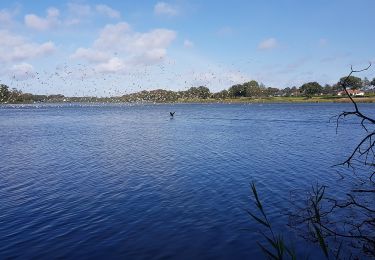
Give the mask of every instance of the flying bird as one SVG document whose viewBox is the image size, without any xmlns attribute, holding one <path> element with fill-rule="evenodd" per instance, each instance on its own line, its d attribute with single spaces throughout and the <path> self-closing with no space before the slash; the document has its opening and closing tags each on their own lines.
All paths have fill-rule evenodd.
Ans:
<svg viewBox="0 0 375 260">
<path fill-rule="evenodd" d="M 170 116 L 173 117 L 175 113 L 176 112 L 170 112 Z"/>
</svg>

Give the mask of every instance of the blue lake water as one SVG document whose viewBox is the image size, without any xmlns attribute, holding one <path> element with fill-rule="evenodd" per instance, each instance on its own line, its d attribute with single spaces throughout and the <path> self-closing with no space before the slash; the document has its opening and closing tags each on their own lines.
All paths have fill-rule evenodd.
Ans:
<svg viewBox="0 0 375 260">
<path fill-rule="evenodd" d="M 335 122 L 328 122 L 332 116 L 351 108 L 350 104 L 182 104 L 140 105 L 118 104 L 110 105 L 54 104 L 50 105 L 4 105 L 0 107 L 0 258 L 88 258 L 157 259 L 165 258 L 180 259 L 245 259 L 263 257 L 255 241 L 261 238 L 255 231 L 257 227 L 244 210 L 253 208 L 249 183 L 255 181 L 273 223 L 283 225 L 287 223 L 285 218 L 277 216 L 290 209 L 289 190 L 306 190 L 318 181 L 336 188 L 338 176 L 331 166 L 340 162 L 348 155 L 363 133 L 358 124 L 346 123 L 335 133 Z M 371 115 L 375 116 L 375 105 L 363 104 L 362 108 Z M 170 119 L 169 111 L 176 111 L 174 119 Z"/>
</svg>

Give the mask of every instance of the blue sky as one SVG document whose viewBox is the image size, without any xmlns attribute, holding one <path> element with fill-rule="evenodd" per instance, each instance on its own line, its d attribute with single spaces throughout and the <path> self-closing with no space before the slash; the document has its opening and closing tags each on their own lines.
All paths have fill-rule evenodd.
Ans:
<svg viewBox="0 0 375 260">
<path fill-rule="evenodd" d="M 375 20 L 373 16 L 375 1 L 369 0 L 348 1 L 344 0 L 292 1 L 268 0 L 262 1 L 200 1 L 196 0 L 152 1 L 17 1 L 1 0 L 0 8 L 0 82 L 27 92 L 52 94 L 57 93 L 68 95 L 119 95 L 140 90 L 161 88 L 181 91 L 192 86 L 205 85 L 213 91 L 217 91 L 254 79 L 268 86 L 281 88 L 297 86 L 309 81 L 317 81 L 322 84 L 337 82 L 339 78 L 348 73 L 351 65 L 360 68 L 375 60 Z M 375 75 L 375 68 L 358 75 L 372 79 Z"/>
</svg>

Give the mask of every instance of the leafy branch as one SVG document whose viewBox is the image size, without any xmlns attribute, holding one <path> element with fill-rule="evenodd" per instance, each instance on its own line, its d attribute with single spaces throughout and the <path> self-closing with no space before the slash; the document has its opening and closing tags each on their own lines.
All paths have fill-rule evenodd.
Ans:
<svg viewBox="0 0 375 260">
<path fill-rule="evenodd" d="M 370 130 L 375 128 L 375 119 L 363 113 L 349 92 L 349 80 L 353 73 L 359 73 L 367 70 L 372 66 L 371 62 L 367 67 L 355 71 L 352 66 L 349 74 L 341 81 L 340 85 L 353 105 L 353 110 L 340 113 L 336 120 L 336 133 L 341 120 L 349 116 L 359 120 L 361 126 L 366 133 L 355 147 L 345 161 L 334 166 L 347 166 L 355 170 L 354 163 L 360 162 L 359 166 L 370 168 L 371 172 L 364 179 L 355 173 L 351 181 L 351 186 L 356 186 L 347 192 L 345 199 L 341 200 L 326 195 L 326 186 L 317 184 L 307 195 L 306 206 L 301 208 L 297 208 L 295 213 L 289 214 L 290 226 L 301 232 L 301 236 L 319 245 L 326 258 L 355 258 L 364 255 L 375 257 L 375 209 L 374 205 L 375 183 L 373 179 L 375 175 L 375 130 Z M 264 226 L 270 235 L 262 233 L 269 245 L 268 248 L 258 243 L 267 256 L 274 259 L 282 259 L 286 252 L 292 252 L 288 255 L 295 259 L 295 254 L 285 246 L 282 236 L 276 236 L 259 199 L 254 183 L 251 184 L 252 191 L 260 217 L 248 212 L 251 217 Z M 365 173 L 365 169 L 360 167 L 361 173 Z M 344 177 L 341 175 L 343 181 Z"/>
</svg>

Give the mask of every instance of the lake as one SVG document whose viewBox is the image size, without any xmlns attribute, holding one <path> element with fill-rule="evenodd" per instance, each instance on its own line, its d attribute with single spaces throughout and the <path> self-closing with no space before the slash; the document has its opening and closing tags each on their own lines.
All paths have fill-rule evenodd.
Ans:
<svg viewBox="0 0 375 260">
<path fill-rule="evenodd" d="M 335 122 L 328 122 L 331 117 L 351 108 L 349 104 L 128 104 L 40 104 L 36 105 L 1 105 L 0 111 L 0 258 L 98 258 L 147 259 L 243 259 L 265 257 L 255 243 L 262 238 L 256 231 L 258 227 L 244 210 L 255 210 L 251 198 L 250 182 L 255 181 L 272 223 L 281 226 L 287 224 L 287 217 L 278 217 L 290 209 L 289 197 L 291 190 L 306 191 L 318 181 L 336 189 L 339 177 L 332 165 L 342 162 L 348 156 L 363 134 L 360 125 L 349 122 L 341 126 L 336 134 Z M 375 117 L 375 104 L 360 104 L 364 111 Z M 169 111 L 177 111 L 172 120 Z M 296 238 L 298 246 L 304 243 Z"/>
</svg>

